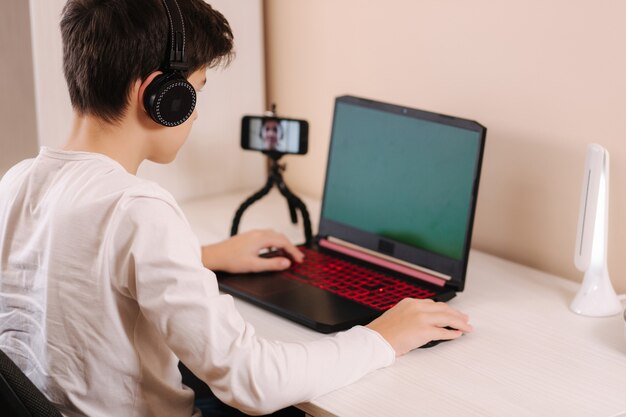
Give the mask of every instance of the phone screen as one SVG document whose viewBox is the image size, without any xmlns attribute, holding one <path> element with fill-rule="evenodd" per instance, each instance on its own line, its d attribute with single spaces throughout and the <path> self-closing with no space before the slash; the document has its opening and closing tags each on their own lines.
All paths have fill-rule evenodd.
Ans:
<svg viewBox="0 0 626 417">
<path fill-rule="evenodd" d="M 260 151 L 294 154 L 306 154 L 308 146 L 308 123 L 304 120 L 257 116 L 244 116 L 242 120 L 242 129 L 241 144 L 242 148 Z"/>
</svg>

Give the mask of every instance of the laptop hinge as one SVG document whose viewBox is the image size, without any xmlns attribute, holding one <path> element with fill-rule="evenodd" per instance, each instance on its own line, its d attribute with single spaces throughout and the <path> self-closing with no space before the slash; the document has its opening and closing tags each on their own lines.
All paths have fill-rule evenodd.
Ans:
<svg viewBox="0 0 626 417">
<path fill-rule="evenodd" d="M 443 287 L 450 278 L 450 277 L 404 261 L 385 255 L 379 254 L 373 251 L 332 237 L 327 239 L 323 238 L 318 239 L 318 244 L 322 247 L 362 260 L 415 278 L 425 281 L 438 286 Z"/>
</svg>

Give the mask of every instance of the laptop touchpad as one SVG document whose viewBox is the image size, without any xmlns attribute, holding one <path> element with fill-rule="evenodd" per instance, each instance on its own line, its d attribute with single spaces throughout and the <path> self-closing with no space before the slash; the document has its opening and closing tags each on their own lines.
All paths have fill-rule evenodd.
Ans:
<svg viewBox="0 0 626 417">
<path fill-rule="evenodd" d="M 270 274 L 255 274 L 248 276 L 239 276 L 234 279 L 228 280 L 227 284 L 231 287 L 243 290 L 247 293 L 264 298 L 293 290 L 306 285 L 293 280 L 282 278 L 282 277 Z"/>
</svg>

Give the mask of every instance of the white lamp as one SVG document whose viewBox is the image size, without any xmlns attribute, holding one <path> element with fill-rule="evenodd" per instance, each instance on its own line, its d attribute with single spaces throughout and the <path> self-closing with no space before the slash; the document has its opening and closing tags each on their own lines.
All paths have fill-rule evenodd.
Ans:
<svg viewBox="0 0 626 417">
<path fill-rule="evenodd" d="M 580 205 L 575 255 L 575 264 L 577 268 L 585 273 L 581 287 L 570 306 L 571 310 L 582 315 L 596 317 L 610 316 L 618 314 L 622 308 L 621 304 L 611 284 L 607 264 L 608 207 L 609 175 L 609 155 L 606 149 L 597 144 L 589 144 L 587 152 Z"/>
</svg>

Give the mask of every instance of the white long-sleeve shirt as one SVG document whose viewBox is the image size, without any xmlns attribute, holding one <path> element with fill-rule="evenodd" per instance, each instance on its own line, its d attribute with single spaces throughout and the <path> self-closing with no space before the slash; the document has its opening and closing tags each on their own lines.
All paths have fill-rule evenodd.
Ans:
<svg viewBox="0 0 626 417">
<path fill-rule="evenodd" d="M 310 399 L 353 382 L 369 372 L 393 363 L 394 351 L 379 334 L 363 326 L 309 343 L 284 343 L 261 339 L 237 311 L 230 296 L 219 293 L 215 275 L 202 266 L 200 245 L 173 197 L 157 185 L 127 173 L 119 163 L 101 154 L 42 149 L 38 156 L 15 165 L 0 181 L 0 346 L 59 408 L 65 416 L 189 416 L 194 415 L 193 392 L 182 384 L 177 365 L 179 359 L 211 388 L 220 399 L 248 413 L 265 413 Z"/>
</svg>

